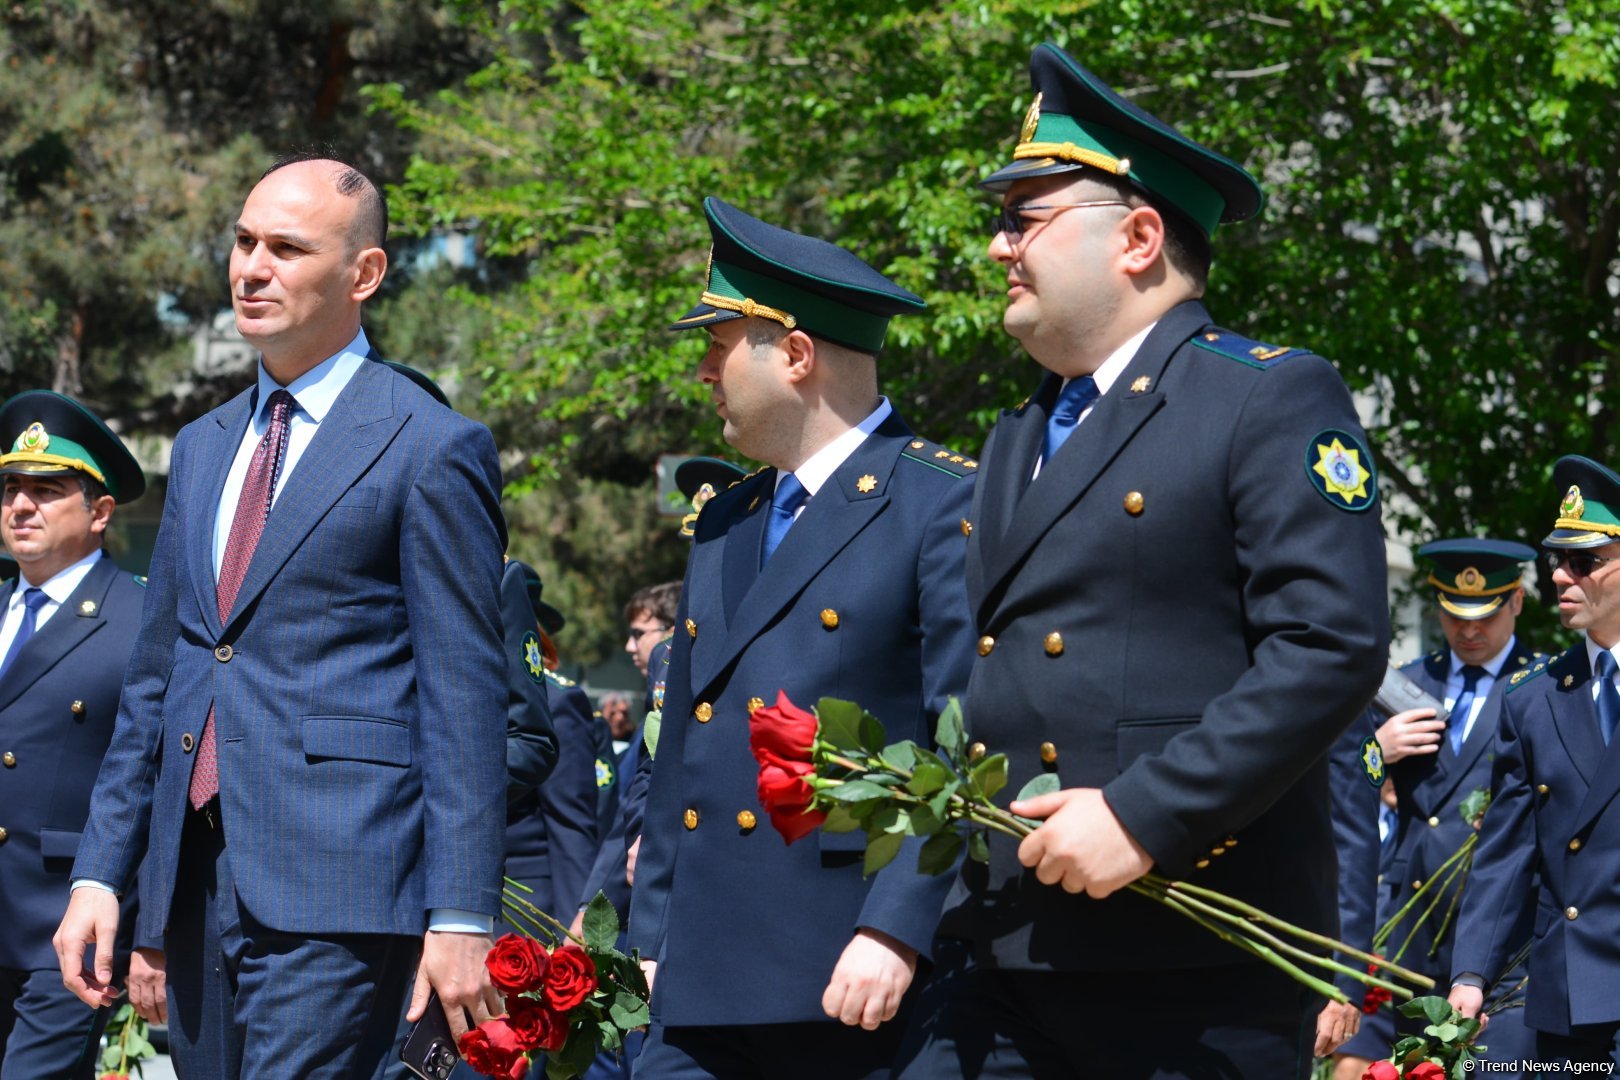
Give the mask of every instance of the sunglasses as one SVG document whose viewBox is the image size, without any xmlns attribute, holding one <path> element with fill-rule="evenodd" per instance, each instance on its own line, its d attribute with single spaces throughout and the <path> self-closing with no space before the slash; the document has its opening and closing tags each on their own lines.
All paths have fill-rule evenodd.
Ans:
<svg viewBox="0 0 1620 1080">
<path fill-rule="evenodd" d="M 1602 557 L 1579 551 L 1556 551 L 1546 553 L 1545 563 L 1550 573 L 1564 566 L 1572 576 L 1579 577 L 1589 577 L 1598 566 L 1613 562 L 1620 562 L 1620 557 Z"/>
<path fill-rule="evenodd" d="M 1128 207 L 1129 203 L 1119 200 L 1100 200 L 1065 204 L 1026 204 L 1002 206 L 989 223 L 991 238 L 1004 233 L 1012 243 L 1016 244 L 1031 227 L 1052 219 L 1029 219 L 1025 216 L 1031 211 L 1046 210 L 1060 211 L 1072 209 L 1113 206 Z"/>
</svg>

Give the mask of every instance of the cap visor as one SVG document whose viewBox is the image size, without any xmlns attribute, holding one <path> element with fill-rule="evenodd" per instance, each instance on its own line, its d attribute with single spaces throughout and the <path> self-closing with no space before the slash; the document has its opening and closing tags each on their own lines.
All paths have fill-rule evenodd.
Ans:
<svg viewBox="0 0 1620 1080">
<path fill-rule="evenodd" d="M 1503 605 L 1505 596 L 1492 597 L 1482 601 L 1465 600 L 1446 594 L 1440 594 L 1438 599 L 1441 608 L 1456 618 L 1469 621 L 1483 619 L 1493 614 Z"/>
<path fill-rule="evenodd" d="M 1580 531 L 1561 528 L 1557 528 L 1542 541 L 1544 547 L 1564 549 L 1581 549 L 1602 547 L 1620 541 L 1620 537 L 1608 533 L 1593 531 Z"/>
<path fill-rule="evenodd" d="M 741 313 L 717 308 L 707 304 L 700 303 L 675 322 L 669 325 L 668 330 L 676 331 L 702 327 L 742 317 Z"/>
<path fill-rule="evenodd" d="M 1081 164 L 1049 157 L 1018 160 L 997 170 L 979 183 L 979 188 L 996 193 L 1004 192 L 1014 181 L 1081 170 L 1088 167 Z"/>
</svg>

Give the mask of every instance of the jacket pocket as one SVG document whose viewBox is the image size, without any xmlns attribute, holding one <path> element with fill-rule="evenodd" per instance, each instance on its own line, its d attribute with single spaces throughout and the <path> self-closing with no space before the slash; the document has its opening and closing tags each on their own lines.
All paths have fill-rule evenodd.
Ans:
<svg viewBox="0 0 1620 1080">
<path fill-rule="evenodd" d="M 41 853 L 44 858 L 72 859 L 76 857 L 82 833 L 78 831 L 72 831 L 50 828 L 41 828 L 39 836 Z"/>
<path fill-rule="evenodd" d="M 1121 721 L 1116 726 L 1117 756 L 1117 766 L 1122 773 L 1140 757 L 1159 753 L 1169 741 L 1177 735 L 1196 727 L 1200 721 L 1196 718 L 1176 717 Z"/>
<path fill-rule="evenodd" d="M 343 716 L 309 716 L 302 719 L 302 744 L 307 759 L 344 759 L 407 767 L 411 760 L 411 742 L 409 729 L 404 723 L 382 718 Z"/>
</svg>

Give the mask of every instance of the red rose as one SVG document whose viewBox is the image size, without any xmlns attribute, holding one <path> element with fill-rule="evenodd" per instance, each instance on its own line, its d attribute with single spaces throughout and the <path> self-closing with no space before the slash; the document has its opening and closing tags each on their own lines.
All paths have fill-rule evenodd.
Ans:
<svg viewBox="0 0 1620 1080">
<path fill-rule="evenodd" d="M 504 1078 L 508 1080 L 523 1080 L 528 1070 L 528 1061 L 516 1034 L 506 1018 L 495 1018 L 482 1023 L 462 1036 L 459 1042 L 461 1055 L 468 1065 L 481 1075 Z"/>
<path fill-rule="evenodd" d="M 1391 991 L 1380 987 L 1369 987 L 1365 993 L 1361 1008 L 1364 1014 L 1371 1015 L 1377 1012 L 1382 1004 L 1391 1000 L 1393 996 Z"/>
<path fill-rule="evenodd" d="M 1388 1061 L 1374 1061 L 1363 1074 L 1362 1080 L 1400 1080 L 1400 1074 L 1395 1065 Z"/>
<path fill-rule="evenodd" d="M 584 950 L 571 944 L 557 948 L 551 955 L 545 978 L 543 992 L 546 1003 L 559 1014 L 565 1014 L 585 1000 L 597 986 L 594 961 Z"/>
<path fill-rule="evenodd" d="M 522 1046 L 527 1050 L 541 1050 L 552 1052 L 559 1050 L 566 1041 L 568 1033 L 568 1024 L 566 1018 L 553 1010 L 543 1002 L 527 997 L 507 997 L 506 1002 L 510 1023 Z"/>
<path fill-rule="evenodd" d="M 755 710 L 750 716 L 750 745 L 754 755 L 761 765 L 788 762 L 810 763 L 818 731 L 818 721 L 814 714 L 798 708 L 779 690 L 776 705 Z"/>
<path fill-rule="evenodd" d="M 545 977 L 547 966 L 547 954 L 538 941 L 516 934 L 507 934 L 497 941 L 486 958 L 485 963 L 493 985 L 506 994 L 520 994 L 537 988 Z"/>
<path fill-rule="evenodd" d="M 1442 1066 L 1432 1061 L 1424 1061 L 1409 1069 L 1405 1075 L 1408 1080 L 1445 1080 L 1445 1071 Z"/>
<path fill-rule="evenodd" d="M 808 763 L 772 760 L 762 761 L 758 779 L 758 795 L 761 806 L 768 811 L 773 825 L 789 844 L 816 830 L 827 819 L 824 811 L 809 809 L 815 792 L 803 778 L 815 772 Z"/>
</svg>

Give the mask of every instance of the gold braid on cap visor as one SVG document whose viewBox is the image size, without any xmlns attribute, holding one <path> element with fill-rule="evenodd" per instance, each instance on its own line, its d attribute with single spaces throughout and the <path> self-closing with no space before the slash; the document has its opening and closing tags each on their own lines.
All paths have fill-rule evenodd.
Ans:
<svg viewBox="0 0 1620 1080">
<path fill-rule="evenodd" d="M 750 298 L 736 299 L 705 291 L 700 298 L 700 302 L 718 309 L 736 312 L 748 317 L 761 317 L 775 321 L 792 331 L 797 325 L 797 319 L 789 313 L 760 304 Z"/>
<path fill-rule="evenodd" d="M 24 451 L 0 455 L 0 467 L 11 465 L 36 465 L 44 467 L 37 470 L 24 469 L 23 471 L 44 471 L 48 468 L 66 468 L 84 472 L 105 486 L 106 481 L 102 472 L 84 460 L 42 453 Z"/>
<path fill-rule="evenodd" d="M 1023 142 L 1015 148 L 1013 156 L 1015 160 L 1047 157 L 1070 161 L 1095 168 L 1119 176 L 1127 175 L 1132 165 L 1129 158 L 1118 158 L 1068 142 L 1061 143 L 1045 142 Z"/>
</svg>

